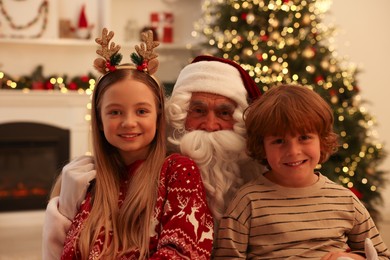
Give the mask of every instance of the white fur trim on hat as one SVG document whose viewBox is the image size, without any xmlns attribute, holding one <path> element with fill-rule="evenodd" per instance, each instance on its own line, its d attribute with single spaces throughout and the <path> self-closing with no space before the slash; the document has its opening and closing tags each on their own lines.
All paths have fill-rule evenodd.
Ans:
<svg viewBox="0 0 390 260">
<path fill-rule="evenodd" d="M 236 102 L 240 106 L 244 108 L 248 106 L 247 97 L 247 92 L 240 74 L 236 68 L 228 64 L 217 61 L 201 61 L 193 63 L 186 66 L 180 73 L 173 89 L 172 96 L 177 92 L 203 92 L 221 95 L 226 97 Z"/>
</svg>

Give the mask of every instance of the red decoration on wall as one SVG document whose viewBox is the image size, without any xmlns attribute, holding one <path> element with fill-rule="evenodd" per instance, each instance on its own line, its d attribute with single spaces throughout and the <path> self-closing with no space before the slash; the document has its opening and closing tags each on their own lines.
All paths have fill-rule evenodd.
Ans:
<svg viewBox="0 0 390 260">
<path fill-rule="evenodd" d="M 88 24 L 85 12 L 85 5 L 83 5 L 80 13 L 78 24 L 78 28 L 88 28 Z"/>
</svg>

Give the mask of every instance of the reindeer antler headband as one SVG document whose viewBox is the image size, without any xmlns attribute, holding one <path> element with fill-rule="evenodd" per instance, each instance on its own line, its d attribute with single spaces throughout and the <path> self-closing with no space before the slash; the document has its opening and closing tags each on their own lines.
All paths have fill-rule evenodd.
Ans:
<svg viewBox="0 0 390 260">
<path fill-rule="evenodd" d="M 123 66 L 119 65 L 122 59 L 122 55 L 118 53 L 121 47 L 113 42 L 110 42 L 114 35 L 113 31 L 108 32 L 107 28 L 103 28 L 102 33 L 102 37 L 95 40 L 100 46 L 101 44 L 101 48 L 95 52 L 103 58 L 96 58 L 93 65 L 97 70 L 103 74 L 107 74 L 108 72 L 113 71 L 119 68 L 130 68 L 127 66 Z M 144 71 L 150 75 L 153 75 L 157 70 L 159 65 L 159 61 L 157 60 L 158 54 L 153 51 L 159 44 L 159 42 L 153 40 L 153 32 L 150 30 L 141 34 L 141 38 L 142 42 L 139 46 L 135 45 L 135 49 L 137 53 L 133 52 L 130 57 L 132 61 L 136 66 L 135 68 L 140 71 Z"/>
</svg>

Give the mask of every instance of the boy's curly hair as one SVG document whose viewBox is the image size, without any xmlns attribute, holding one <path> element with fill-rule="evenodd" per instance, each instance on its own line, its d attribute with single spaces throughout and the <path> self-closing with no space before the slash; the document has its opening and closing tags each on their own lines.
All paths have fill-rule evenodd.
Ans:
<svg viewBox="0 0 390 260">
<path fill-rule="evenodd" d="M 269 166 L 266 160 L 266 156 L 263 141 L 265 136 L 284 136 L 288 133 L 294 135 L 308 133 L 317 133 L 320 139 L 320 144 L 321 150 L 319 163 L 323 163 L 328 159 L 330 155 L 336 152 L 338 148 L 338 136 L 333 130 L 334 119 L 332 110 L 326 101 L 317 93 L 307 87 L 299 85 L 285 85 L 274 86 L 247 108 L 244 112 L 244 119 L 247 130 L 247 149 L 248 155 L 265 165 Z"/>
</svg>

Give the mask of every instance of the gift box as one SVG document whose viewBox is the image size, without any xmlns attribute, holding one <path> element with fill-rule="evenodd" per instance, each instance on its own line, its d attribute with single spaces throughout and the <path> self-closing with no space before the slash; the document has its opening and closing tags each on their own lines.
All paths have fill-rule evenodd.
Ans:
<svg viewBox="0 0 390 260">
<path fill-rule="evenodd" d="M 174 23 L 173 13 L 166 12 L 164 13 L 163 32 L 163 37 L 162 42 L 167 43 L 172 43 L 173 41 L 173 21 Z"/>
<path fill-rule="evenodd" d="M 156 34 L 155 38 L 164 43 L 172 43 L 174 38 L 173 31 L 173 26 L 174 18 L 173 13 L 169 12 L 152 12 L 150 15 L 150 25 L 155 33 Z"/>
</svg>

